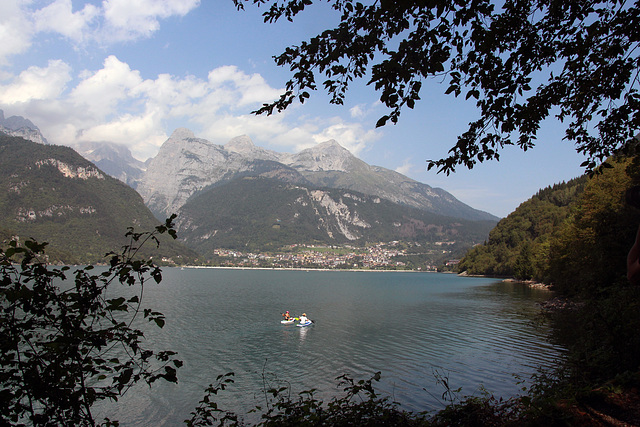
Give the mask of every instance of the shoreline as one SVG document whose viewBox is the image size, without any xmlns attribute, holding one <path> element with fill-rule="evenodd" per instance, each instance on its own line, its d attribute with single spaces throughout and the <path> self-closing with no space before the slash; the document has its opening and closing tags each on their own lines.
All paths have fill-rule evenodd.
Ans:
<svg viewBox="0 0 640 427">
<path fill-rule="evenodd" d="M 547 291 L 552 291 L 550 285 L 531 280 L 521 280 L 515 279 L 511 277 L 502 277 L 482 275 L 473 275 L 463 272 L 458 274 L 458 276 L 463 277 L 472 277 L 493 278 L 497 280 L 501 280 L 502 282 L 509 283 L 519 283 L 527 286 L 531 288 L 549 290 Z"/>
<path fill-rule="evenodd" d="M 528 287 L 536 289 L 542 289 L 550 291 L 552 291 L 550 285 L 531 280 L 519 280 L 511 278 L 507 278 L 509 279 L 504 279 L 503 282 L 514 283 L 521 283 L 528 286 Z"/>
<path fill-rule="evenodd" d="M 328 272 L 368 272 L 391 273 L 433 273 L 456 274 L 452 272 L 422 271 L 418 270 L 390 270 L 368 269 L 338 269 L 316 268 L 297 268 L 275 267 L 245 267 L 223 266 L 208 266 L 186 265 L 184 266 L 176 266 L 172 268 L 210 269 L 222 269 L 243 270 L 290 271 L 296 271 L 307 272 L 311 271 Z"/>
</svg>

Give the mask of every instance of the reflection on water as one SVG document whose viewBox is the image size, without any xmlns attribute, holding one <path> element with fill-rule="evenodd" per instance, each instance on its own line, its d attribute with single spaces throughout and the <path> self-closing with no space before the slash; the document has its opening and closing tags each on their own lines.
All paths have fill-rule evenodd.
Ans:
<svg viewBox="0 0 640 427">
<path fill-rule="evenodd" d="M 203 391 L 218 375 L 234 371 L 235 383 L 217 399 L 222 408 L 244 413 L 258 404 L 264 404 L 263 384 L 267 376 L 290 383 L 294 397 L 300 391 L 315 388 L 317 397 L 327 399 L 339 392 L 335 378 L 345 373 L 357 379 L 371 377 L 377 370 L 383 373 L 377 388 L 409 410 L 431 410 L 442 406 L 437 398 L 444 390 L 436 384 L 436 375 L 445 375 L 453 388 L 462 387 L 463 394 L 474 394 L 481 385 L 497 396 L 509 397 L 519 392 L 515 374 L 526 378 L 538 368 L 552 366 L 563 350 L 548 343 L 546 326 L 534 321 L 539 310 L 536 303 L 550 297 L 546 291 L 488 279 L 466 278 L 443 274 L 344 272 L 312 272 L 204 269 L 165 269 L 163 284 L 145 289 L 148 305 L 164 313 L 167 321 L 164 329 L 148 331 L 147 338 L 159 349 L 176 349 L 185 364 L 179 371 L 180 384 L 155 384 L 151 390 L 144 386 L 127 395 L 121 404 L 104 410 L 107 416 L 125 421 L 122 425 L 175 425 L 181 423 L 202 397 Z M 288 310 L 296 317 L 305 311 L 316 322 L 311 328 L 280 324 L 281 313 Z"/>
<path fill-rule="evenodd" d="M 304 340 L 306 336 L 307 332 L 310 329 L 307 327 L 300 327 L 299 330 L 300 341 L 304 341 Z"/>
</svg>

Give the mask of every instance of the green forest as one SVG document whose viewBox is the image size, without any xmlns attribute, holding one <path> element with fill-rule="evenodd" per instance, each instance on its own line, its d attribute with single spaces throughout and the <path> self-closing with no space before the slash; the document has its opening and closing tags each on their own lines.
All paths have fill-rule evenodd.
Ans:
<svg viewBox="0 0 640 427">
<path fill-rule="evenodd" d="M 550 285 L 555 290 L 565 295 L 593 296 L 605 289 L 626 286 L 626 256 L 634 242 L 640 219 L 640 211 L 624 202 L 627 188 L 640 183 L 640 158 L 636 156 L 609 160 L 609 166 L 591 177 L 587 175 L 543 189 L 521 205 L 490 232 L 488 241 L 471 249 L 460 262 L 458 271 L 473 275 L 483 275 L 503 277 L 514 277 L 521 280 L 532 280 Z"/>
<path fill-rule="evenodd" d="M 158 222 L 144 204 L 141 196 L 124 183 L 98 171 L 91 163 L 69 147 L 44 145 L 0 133 L 0 187 L 7 189 L 0 193 L 0 237 L 3 241 L 15 235 L 24 240 L 32 238 L 48 243 L 47 254 L 49 262 L 62 264 L 95 263 L 105 263 L 105 253 L 114 250 L 118 250 L 130 241 L 123 236 L 128 228 L 150 230 Z M 167 264 L 184 263 L 196 258 L 196 254 L 172 239 L 160 236 L 163 243 L 162 252 L 150 245 L 141 249 L 141 255 L 161 257 L 172 261 Z M 76 170 L 89 171 L 96 175 L 86 179 L 74 179 L 66 177 L 58 171 L 57 164 Z M 35 217 L 33 221 L 26 218 L 28 211 Z"/>
</svg>

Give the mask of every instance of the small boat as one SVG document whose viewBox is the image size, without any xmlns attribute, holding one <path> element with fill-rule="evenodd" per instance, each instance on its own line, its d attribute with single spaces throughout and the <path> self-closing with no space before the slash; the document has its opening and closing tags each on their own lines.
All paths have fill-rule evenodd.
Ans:
<svg viewBox="0 0 640 427">
<path fill-rule="evenodd" d="M 305 321 L 307 322 L 302 322 L 297 324 L 296 326 L 300 327 L 304 327 L 309 326 L 313 324 L 313 321 L 309 320 Z"/>
<path fill-rule="evenodd" d="M 295 319 L 290 319 L 288 320 L 281 320 L 281 323 L 284 324 L 293 324 L 295 321 Z"/>
</svg>

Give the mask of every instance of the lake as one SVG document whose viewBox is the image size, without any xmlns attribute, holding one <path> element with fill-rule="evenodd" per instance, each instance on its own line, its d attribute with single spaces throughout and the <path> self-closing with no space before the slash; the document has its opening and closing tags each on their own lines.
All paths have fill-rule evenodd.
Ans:
<svg viewBox="0 0 640 427">
<path fill-rule="evenodd" d="M 145 289 L 145 304 L 165 314 L 166 326 L 162 329 L 150 327 L 146 334 L 152 348 L 177 350 L 184 365 L 178 372 L 179 384 L 155 383 L 151 389 L 143 384 L 132 390 L 116 405 L 100 408 L 101 415 L 120 420 L 123 426 L 171 426 L 181 424 L 202 397 L 205 389 L 218 375 L 233 371 L 235 383 L 220 394 L 217 400 L 221 408 L 244 414 L 256 405 L 265 405 L 263 385 L 290 385 L 293 397 L 302 390 L 317 389 L 316 396 L 328 400 L 339 393 L 336 377 L 345 373 L 356 379 L 368 379 L 378 370 L 383 374 L 375 389 L 401 403 L 401 408 L 413 411 L 441 409 L 444 388 L 435 381 L 437 377 L 447 378 L 452 389 L 462 387 L 462 395 L 480 394 L 482 387 L 498 397 L 510 397 L 520 393 L 519 379 L 527 380 L 539 367 L 550 368 L 562 357 L 563 349 L 548 343 L 549 327 L 539 321 L 539 302 L 551 297 L 548 291 L 493 279 L 460 277 L 450 274 L 399 272 L 300 271 L 191 268 L 164 268 L 162 284 L 150 283 Z M 297 316 L 304 312 L 316 323 L 306 328 L 280 324 L 281 314 L 287 310 Z"/>
</svg>

